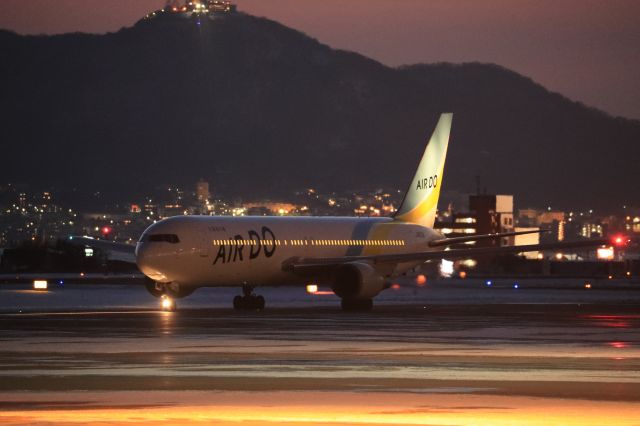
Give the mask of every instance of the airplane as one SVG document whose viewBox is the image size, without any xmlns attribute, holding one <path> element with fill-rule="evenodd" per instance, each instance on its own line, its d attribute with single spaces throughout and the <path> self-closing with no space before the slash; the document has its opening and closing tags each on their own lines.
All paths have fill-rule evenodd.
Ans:
<svg viewBox="0 0 640 426">
<path fill-rule="evenodd" d="M 609 243 L 607 239 L 532 245 L 458 249 L 448 249 L 453 245 L 474 241 L 488 240 L 541 231 L 510 232 L 449 238 L 433 229 L 442 182 L 453 113 L 441 114 L 399 208 L 392 217 L 271 217 L 177 216 L 161 220 L 146 228 L 135 247 L 135 260 L 139 269 L 149 280 L 146 286 L 151 295 L 162 298 L 163 309 L 176 310 L 175 300 L 188 296 L 200 287 L 235 286 L 242 287 L 242 295 L 234 298 L 233 305 L 236 310 L 262 310 L 266 299 L 252 292 L 258 286 L 305 285 L 312 283 L 329 286 L 340 299 L 342 310 L 371 310 L 375 296 L 390 286 L 394 278 L 412 271 L 426 261 L 433 260 L 469 258 L 480 255 L 598 246 Z M 86 238 L 77 238 L 81 243 L 101 244 Z M 118 250 L 129 250 L 132 246 L 119 245 Z"/>
</svg>

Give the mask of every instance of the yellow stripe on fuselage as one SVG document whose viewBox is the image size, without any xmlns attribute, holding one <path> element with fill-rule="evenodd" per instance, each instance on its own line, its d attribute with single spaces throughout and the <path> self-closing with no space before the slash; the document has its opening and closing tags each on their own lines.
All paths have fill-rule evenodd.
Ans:
<svg viewBox="0 0 640 426">
<path fill-rule="evenodd" d="M 379 224 L 374 226 L 368 234 L 367 239 L 371 241 L 382 240 L 388 240 L 392 230 L 393 230 L 393 224 Z M 362 251 L 362 255 L 374 255 L 383 254 L 394 250 L 382 245 L 378 246 L 374 245 L 371 246 L 364 246 Z"/>
</svg>

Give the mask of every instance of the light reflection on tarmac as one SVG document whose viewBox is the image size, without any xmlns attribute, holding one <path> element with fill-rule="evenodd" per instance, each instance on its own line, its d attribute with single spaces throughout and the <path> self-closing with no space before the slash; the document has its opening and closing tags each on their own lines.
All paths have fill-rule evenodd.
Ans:
<svg viewBox="0 0 640 426">
<path fill-rule="evenodd" d="M 301 307 L 294 301 L 275 300 L 276 307 L 261 313 L 237 313 L 227 308 L 190 307 L 175 313 L 136 309 L 98 309 L 69 311 L 49 306 L 54 313 L 14 313 L 0 300 L 0 366 L 0 424 L 170 424 L 293 424 L 297 425 L 398 424 L 471 425 L 553 424 L 640 425 L 640 292 L 599 303 L 562 304 L 530 303 L 519 294 L 517 302 L 487 304 L 471 297 L 463 303 L 382 303 L 371 313 L 343 313 L 330 303 Z"/>
</svg>

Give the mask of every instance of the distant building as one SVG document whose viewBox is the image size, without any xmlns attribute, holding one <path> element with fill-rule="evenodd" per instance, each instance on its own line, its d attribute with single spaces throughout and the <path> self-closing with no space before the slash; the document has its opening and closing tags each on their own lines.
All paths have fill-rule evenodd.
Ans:
<svg viewBox="0 0 640 426">
<path fill-rule="evenodd" d="M 554 222 L 561 222 L 565 220 L 565 213 L 561 211 L 553 211 L 547 210 L 540 214 L 538 218 L 538 224 L 550 224 Z"/>
<path fill-rule="evenodd" d="M 513 232 L 514 228 L 513 207 L 513 195 L 471 195 L 469 199 L 469 210 L 476 215 L 476 229 L 478 234 Z M 489 246 L 514 245 L 514 237 L 505 237 L 500 241 L 490 240 L 479 242 L 477 246 Z"/>
<path fill-rule="evenodd" d="M 551 243 L 565 240 L 567 234 L 566 229 L 566 216 L 565 212 L 560 211 L 528 209 L 521 209 L 518 213 L 518 224 L 521 226 L 539 226 L 541 229 L 550 231 L 542 236 L 542 242 Z"/>
<path fill-rule="evenodd" d="M 269 212 L 274 215 L 287 215 L 295 213 L 299 210 L 296 205 L 289 203 L 284 202 L 280 202 L 262 201 L 264 202 L 243 203 L 243 207 L 254 213 L 251 214 L 263 215 Z"/>
<path fill-rule="evenodd" d="M 532 233 L 528 234 L 518 235 L 514 237 L 514 245 L 534 245 L 540 243 L 540 234 L 535 231 L 539 231 L 539 228 L 535 227 L 515 227 L 514 230 L 516 232 L 524 232 L 531 231 Z M 540 259 L 541 253 L 537 251 L 533 252 L 526 252 L 521 254 L 528 259 Z"/>
<path fill-rule="evenodd" d="M 449 238 L 485 234 L 507 232 L 513 232 L 514 228 L 513 207 L 513 195 L 470 195 L 469 200 L 469 211 L 461 213 L 449 212 L 441 217 L 446 219 L 435 223 L 435 228 Z M 466 243 L 466 248 L 470 245 L 474 246 L 485 247 L 514 244 L 514 237 L 506 237 L 501 240 L 489 240 Z M 455 248 L 465 247 L 465 245 L 459 245 Z"/>
<path fill-rule="evenodd" d="M 197 201 L 201 204 L 205 204 L 209 202 L 210 194 L 209 183 L 201 179 L 196 184 L 196 197 Z"/>
</svg>

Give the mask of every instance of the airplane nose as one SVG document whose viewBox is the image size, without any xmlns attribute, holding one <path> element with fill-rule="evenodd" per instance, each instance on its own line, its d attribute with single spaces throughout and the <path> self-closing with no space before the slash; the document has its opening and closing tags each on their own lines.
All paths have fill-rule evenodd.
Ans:
<svg viewBox="0 0 640 426">
<path fill-rule="evenodd" d="M 167 281 L 167 277 L 159 270 L 158 257 L 157 253 L 154 252 L 154 248 L 143 242 L 137 242 L 135 253 L 136 259 L 136 263 L 140 271 L 155 281 L 163 282 Z"/>
</svg>

